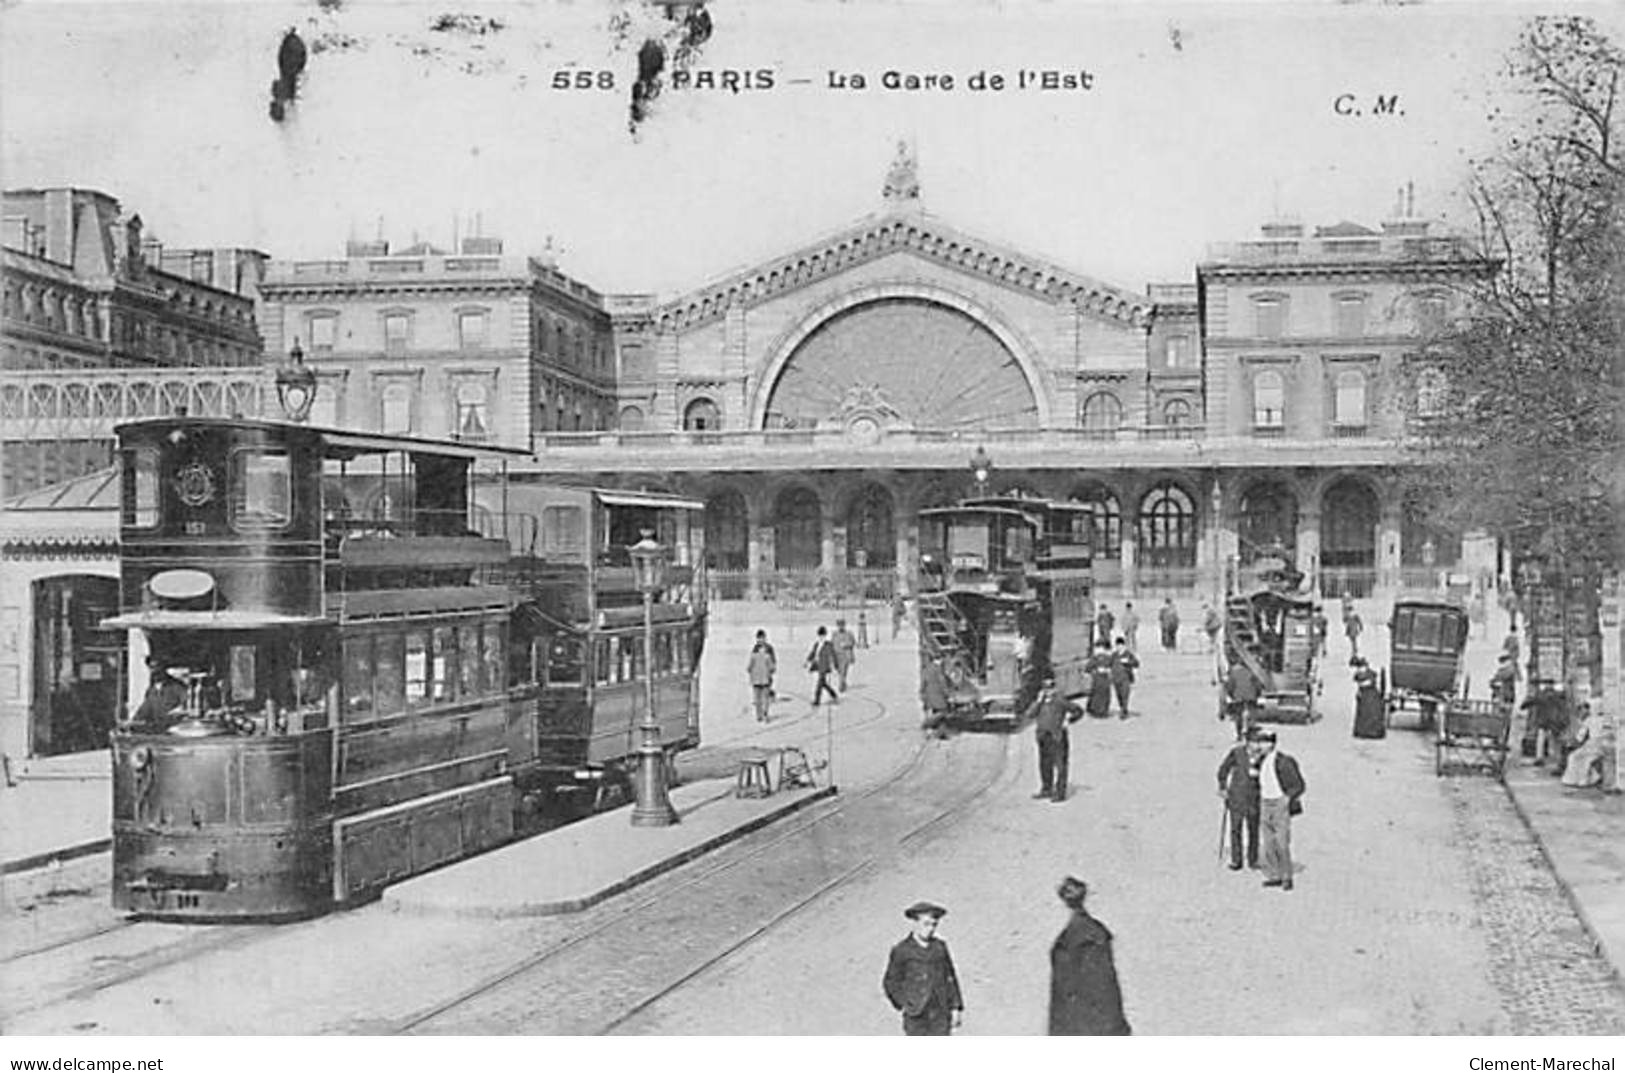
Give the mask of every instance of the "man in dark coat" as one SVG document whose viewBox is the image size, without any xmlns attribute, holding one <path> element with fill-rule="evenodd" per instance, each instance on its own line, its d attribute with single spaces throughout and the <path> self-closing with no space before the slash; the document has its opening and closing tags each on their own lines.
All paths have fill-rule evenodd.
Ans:
<svg viewBox="0 0 1625 1073">
<path fill-rule="evenodd" d="M 1227 753 L 1217 771 L 1219 793 L 1225 802 L 1228 821 L 1230 852 L 1229 869 L 1238 871 L 1243 867 L 1244 847 L 1246 867 L 1256 869 L 1258 865 L 1260 815 L 1258 777 L 1259 746 L 1251 734 L 1245 741 L 1237 743 Z"/>
<path fill-rule="evenodd" d="M 936 654 L 921 670 L 920 697 L 924 713 L 923 728 L 927 730 L 939 730 L 945 722 L 950 709 L 951 697 L 950 683 L 943 662 L 943 657 Z"/>
<path fill-rule="evenodd" d="M 902 1013 L 904 1035 L 949 1035 L 962 1021 L 963 1001 L 952 959 L 946 944 L 934 935 L 946 909 L 923 900 L 910 906 L 903 914 L 912 921 L 912 932 L 891 949 L 883 981 L 883 991 L 895 1009 Z"/>
<path fill-rule="evenodd" d="M 835 647 L 829 639 L 827 629 L 821 625 L 817 630 L 815 641 L 807 657 L 807 669 L 816 676 L 812 706 L 819 707 L 823 693 L 828 692 L 832 703 L 838 703 L 838 695 L 829 681 L 829 676 L 837 667 Z"/>
<path fill-rule="evenodd" d="M 1088 888 L 1083 881 L 1068 876 L 1057 889 L 1061 899 L 1071 911 L 1071 918 L 1051 947 L 1051 988 L 1048 1031 L 1050 1035 L 1128 1035 L 1132 1032 L 1125 1016 L 1112 951 L 1112 933 L 1083 907 Z"/>
<path fill-rule="evenodd" d="M 1129 704 L 1132 688 L 1136 678 L 1136 671 L 1140 664 L 1136 656 L 1128 648 L 1124 638 L 1118 637 L 1112 652 L 1112 661 L 1110 675 L 1112 686 L 1118 702 L 1121 719 L 1129 719 Z"/>
<path fill-rule="evenodd" d="M 1257 678 L 1239 658 L 1229 666 L 1225 679 L 1226 710 L 1221 713 L 1221 719 L 1227 715 L 1234 721 L 1237 741 L 1245 738 L 1256 717 L 1259 699 L 1263 693 Z"/>
<path fill-rule="evenodd" d="M 1167 597 L 1158 615 L 1162 646 L 1165 650 L 1174 651 L 1177 647 L 1177 634 L 1180 622 L 1178 614 L 1171 597 Z"/>
<path fill-rule="evenodd" d="M 1087 711 L 1092 718 L 1109 718 L 1112 695 L 1112 676 L 1113 662 L 1110 647 L 1105 641 L 1098 643 L 1095 650 L 1086 663 L 1084 669 L 1091 677 L 1087 702 Z"/>
<path fill-rule="evenodd" d="M 1081 717 L 1081 710 L 1057 694 L 1052 676 L 1046 676 L 1039 694 L 1026 711 L 1026 716 L 1033 719 L 1038 750 L 1041 788 L 1033 797 L 1062 803 L 1066 798 L 1069 786 L 1069 734 L 1067 725 Z"/>
</svg>

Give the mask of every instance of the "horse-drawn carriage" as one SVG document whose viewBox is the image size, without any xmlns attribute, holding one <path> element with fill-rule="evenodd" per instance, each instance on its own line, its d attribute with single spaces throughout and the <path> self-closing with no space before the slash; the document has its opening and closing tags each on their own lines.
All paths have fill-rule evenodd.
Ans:
<svg viewBox="0 0 1625 1073">
<path fill-rule="evenodd" d="M 1316 606 L 1312 598 L 1298 594 L 1303 575 L 1278 557 L 1263 557 L 1252 565 L 1253 584 L 1248 590 L 1226 597 L 1224 615 L 1224 657 L 1226 666 L 1242 663 L 1261 687 L 1255 720 L 1283 723 L 1308 723 L 1320 718 L 1314 707 L 1318 684 L 1315 667 L 1319 642 L 1314 621 Z"/>
<path fill-rule="evenodd" d="M 1381 673 L 1387 723 L 1394 727 L 1396 715 L 1414 710 L 1418 729 L 1433 729 L 1437 724 L 1439 709 L 1454 697 L 1466 698 L 1469 682 L 1463 668 L 1463 655 L 1468 637 L 1469 619 L 1466 609 L 1457 601 L 1446 599 L 1403 599 L 1396 601 L 1390 621 L 1390 651 L 1388 667 Z"/>
</svg>

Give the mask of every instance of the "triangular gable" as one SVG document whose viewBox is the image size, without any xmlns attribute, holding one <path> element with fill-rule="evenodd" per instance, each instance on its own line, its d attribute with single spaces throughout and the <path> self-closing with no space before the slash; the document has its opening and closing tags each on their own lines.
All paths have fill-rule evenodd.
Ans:
<svg viewBox="0 0 1625 1073">
<path fill-rule="evenodd" d="M 1147 324 L 1153 305 L 1144 297 L 964 233 L 920 212 L 891 213 L 874 216 L 820 241 L 719 280 L 658 305 L 652 319 L 660 330 L 686 329 L 722 317 L 732 305 L 752 306 L 798 287 L 895 252 L 905 251 L 958 271 L 982 276 L 1004 286 L 1059 303 L 1070 303 L 1095 316 L 1139 328 Z"/>
</svg>

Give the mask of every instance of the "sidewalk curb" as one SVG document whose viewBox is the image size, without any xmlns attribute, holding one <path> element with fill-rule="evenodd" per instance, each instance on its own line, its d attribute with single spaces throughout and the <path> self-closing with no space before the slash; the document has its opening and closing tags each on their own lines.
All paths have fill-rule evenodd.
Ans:
<svg viewBox="0 0 1625 1073">
<path fill-rule="evenodd" d="M 36 869 L 48 865 L 53 861 L 65 861 L 110 850 L 112 842 L 111 838 L 105 838 L 59 848 L 0 863 L 0 875 L 7 875 Z"/>
<path fill-rule="evenodd" d="M 1602 932 L 1596 927 L 1587 911 L 1583 900 L 1577 895 L 1570 881 L 1558 864 L 1511 783 L 1503 781 L 1502 785 L 1525 828 L 1529 832 L 1568 903 L 1574 911 L 1590 941 L 1594 951 L 1608 963 L 1613 978 L 1617 984 L 1625 985 L 1625 968 L 1615 956 Z"/>
<path fill-rule="evenodd" d="M 481 919 L 508 919 L 569 914 L 582 911 L 690 862 L 720 847 L 837 794 L 839 787 L 825 786 L 814 792 L 766 812 L 667 858 L 662 859 L 603 888 L 580 897 L 507 908 L 464 908 L 395 903 L 390 904 L 391 911 L 405 915 L 448 916 Z M 721 798 L 712 798 L 702 803 L 710 803 Z"/>
</svg>

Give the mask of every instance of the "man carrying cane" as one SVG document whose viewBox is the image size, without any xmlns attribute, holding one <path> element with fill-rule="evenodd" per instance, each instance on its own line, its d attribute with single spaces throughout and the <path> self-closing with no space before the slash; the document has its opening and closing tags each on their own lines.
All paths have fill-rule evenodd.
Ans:
<svg viewBox="0 0 1625 1073">
<path fill-rule="evenodd" d="M 1247 868 L 1258 869 L 1260 822 L 1260 801 L 1258 775 L 1260 749 L 1255 732 L 1249 732 L 1245 740 L 1236 744 L 1227 753 L 1217 771 L 1219 793 L 1225 804 L 1225 817 L 1221 827 L 1220 851 L 1223 856 L 1226 828 L 1229 836 L 1229 869 L 1239 871 L 1243 866 L 1243 843 Z"/>
</svg>

